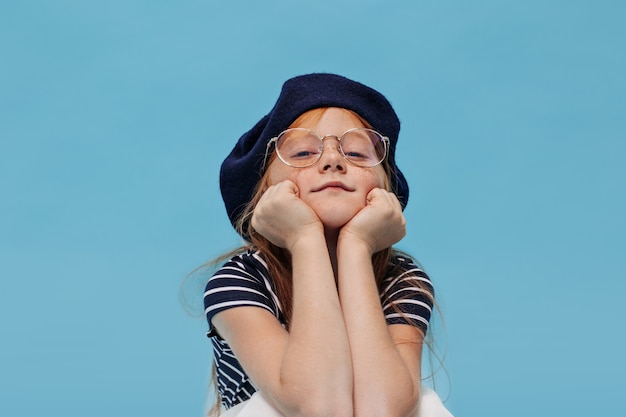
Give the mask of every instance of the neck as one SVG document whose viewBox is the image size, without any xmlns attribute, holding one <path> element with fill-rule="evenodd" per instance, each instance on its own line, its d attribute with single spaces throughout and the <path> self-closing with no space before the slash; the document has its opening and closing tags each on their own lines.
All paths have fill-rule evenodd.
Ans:
<svg viewBox="0 0 626 417">
<path fill-rule="evenodd" d="M 339 233 L 339 229 L 325 228 L 324 233 L 325 231 L 325 237 L 330 259 L 334 273 L 335 277 L 335 281 L 337 281 L 337 244 Z"/>
</svg>

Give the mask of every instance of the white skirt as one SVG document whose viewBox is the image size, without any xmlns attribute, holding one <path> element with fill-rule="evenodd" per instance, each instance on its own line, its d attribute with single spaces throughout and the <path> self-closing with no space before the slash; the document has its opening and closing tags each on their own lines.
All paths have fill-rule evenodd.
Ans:
<svg viewBox="0 0 626 417">
<path fill-rule="evenodd" d="M 237 405 L 222 413 L 220 417 L 284 417 L 281 413 L 271 406 L 263 397 L 260 392 L 256 392 L 250 399 Z M 422 387 L 418 409 L 414 417 L 454 417 L 445 407 L 436 392 L 426 387 Z"/>
</svg>

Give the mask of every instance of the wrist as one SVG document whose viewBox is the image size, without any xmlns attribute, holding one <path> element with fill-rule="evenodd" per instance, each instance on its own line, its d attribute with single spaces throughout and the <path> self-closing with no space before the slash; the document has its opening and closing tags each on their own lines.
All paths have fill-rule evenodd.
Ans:
<svg viewBox="0 0 626 417">
<path fill-rule="evenodd" d="M 286 248 L 293 256 L 300 253 L 306 254 L 311 250 L 321 245 L 326 248 L 326 241 L 324 236 L 324 232 L 322 228 L 310 227 L 299 231 L 295 234 L 292 240 L 288 244 Z"/>
<path fill-rule="evenodd" d="M 358 237 L 350 233 L 340 233 L 339 237 L 337 241 L 337 256 L 348 253 L 352 256 L 359 255 L 365 255 L 371 257 L 375 252 L 374 248 L 365 240 Z"/>
</svg>

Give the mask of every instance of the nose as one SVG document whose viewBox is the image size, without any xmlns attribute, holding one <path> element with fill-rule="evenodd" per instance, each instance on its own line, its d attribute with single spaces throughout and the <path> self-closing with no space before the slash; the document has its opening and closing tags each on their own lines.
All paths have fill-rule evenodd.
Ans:
<svg viewBox="0 0 626 417">
<path fill-rule="evenodd" d="M 327 135 L 322 138 L 323 144 L 323 151 L 319 161 L 318 162 L 318 166 L 321 171 L 345 171 L 346 161 L 341 152 L 339 138 L 334 135 Z M 328 141 L 325 139 L 332 139 Z"/>
</svg>

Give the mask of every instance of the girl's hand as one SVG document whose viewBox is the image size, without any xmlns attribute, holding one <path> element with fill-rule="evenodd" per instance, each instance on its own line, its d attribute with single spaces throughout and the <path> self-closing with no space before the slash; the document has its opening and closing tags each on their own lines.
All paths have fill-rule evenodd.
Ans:
<svg viewBox="0 0 626 417">
<path fill-rule="evenodd" d="M 401 205 L 395 194 L 379 188 L 374 188 L 368 194 L 366 200 L 366 206 L 357 213 L 340 231 L 339 241 L 350 240 L 355 239 L 366 244 L 371 255 L 379 251 L 389 247 L 401 240 L 406 235 L 406 221 L 403 214 Z"/>
<path fill-rule="evenodd" d="M 306 203 L 299 198 L 299 191 L 296 185 L 290 180 L 286 180 L 268 188 L 262 196 L 254 210 L 251 222 L 254 229 L 275 245 L 290 250 L 297 240 L 306 236 L 309 231 L 323 233 L 323 226 L 316 214 Z"/>
</svg>

